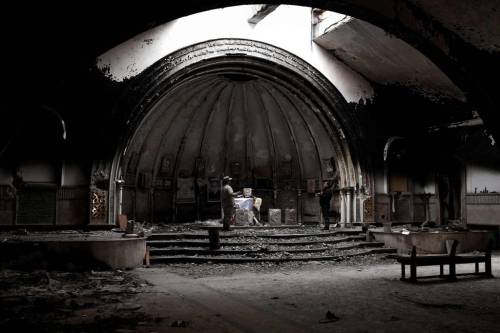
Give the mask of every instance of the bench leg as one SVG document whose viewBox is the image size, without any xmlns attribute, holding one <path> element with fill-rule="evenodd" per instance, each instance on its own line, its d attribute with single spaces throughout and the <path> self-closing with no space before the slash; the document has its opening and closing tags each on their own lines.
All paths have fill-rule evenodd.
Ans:
<svg viewBox="0 0 500 333">
<path fill-rule="evenodd" d="M 491 253 L 487 253 L 486 255 L 485 262 L 485 275 L 488 277 L 493 277 L 492 273 L 491 260 Z"/>
<path fill-rule="evenodd" d="M 410 281 L 412 282 L 416 282 L 417 278 L 417 267 L 415 263 L 412 263 L 410 266 Z"/>
<path fill-rule="evenodd" d="M 478 274 L 479 272 L 479 264 L 477 261 L 475 264 L 475 274 Z"/>
<path fill-rule="evenodd" d="M 454 280 L 456 280 L 456 264 L 454 262 L 449 264 L 449 279 Z"/>
<path fill-rule="evenodd" d="M 444 275 L 444 273 L 443 264 L 440 264 L 440 277 L 443 277 Z"/>
<path fill-rule="evenodd" d="M 405 270 L 405 264 L 402 263 L 401 266 L 401 280 L 405 280 L 406 279 Z"/>
</svg>

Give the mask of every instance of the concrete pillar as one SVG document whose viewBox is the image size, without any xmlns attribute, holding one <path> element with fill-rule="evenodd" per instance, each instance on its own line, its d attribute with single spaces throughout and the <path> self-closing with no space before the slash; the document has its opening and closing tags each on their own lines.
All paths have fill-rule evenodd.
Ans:
<svg viewBox="0 0 500 333">
<path fill-rule="evenodd" d="M 363 224 L 365 223 L 364 218 L 364 209 L 365 203 L 369 197 L 366 192 L 362 189 L 359 194 L 358 197 L 359 195 L 359 222 Z"/>
<path fill-rule="evenodd" d="M 351 189 L 346 189 L 346 225 L 352 223 L 352 205 L 353 207 L 352 198 L 352 192 L 349 190 Z"/>
<path fill-rule="evenodd" d="M 346 222 L 346 199 L 344 189 L 341 189 L 340 192 L 341 203 L 340 204 L 341 212 L 341 217 L 340 221 L 341 225 L 345 226 Z"/>
<path fill-rule="evenodd" d="M 359 221 L 360 223 L 364 223 L 364 203 L 366 199 L 365 200 L 364 196 L 361 196 L 359 202 L 360 207 L 359 208 L 360 215 L 359 217 Z"/>
<path fill-rule="evenodd" d="M 353 211 L 353 218 L 352 220 L 354 223 L 359 222 L 358 219 L 359 217 L 357 212 L 358 200 L 358 196 L 356 192 L 355 191 L 352 193 Z"/>
<path fill-rule="evenodd" d="M 302 210 L 302 201 L 301 197 L 302 195 L 302 191 L 301 189 L 297 189 L 297 220 L 298 224 L 302 224 L 302 215 L 303 211 Z"/>
<path fill-rule="evenodd" d="M 118 189 L 118 210 L 117 214 L 120 215 L 122 214 L 123 202 L 123 190 L 124 180 L 122 179 L 116 179 L 115 181 L 117 185 Z"/>
</svg>

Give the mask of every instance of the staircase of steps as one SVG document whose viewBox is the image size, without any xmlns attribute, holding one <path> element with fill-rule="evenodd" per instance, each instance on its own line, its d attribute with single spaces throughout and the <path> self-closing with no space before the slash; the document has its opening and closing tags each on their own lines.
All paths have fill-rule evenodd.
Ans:
<svg viewBox="0 0 500 333">
<path fill-rule="evenodd" d="M 151 264 L 168 263 L 201 263 L 205 262 L 220 263 L 274 262 L 303 261 L 342 260 L 347 258 L 377 253 L 394 253 L 396 249 L 384 248 L 382 242 L 365 242 L 365 236 L 360 230 L 344 229 L 346 230 L 325 231 L 307 227 L 290 229 L 281 229 L 260 227 L 235 229 L 228 232 L 220 232 L 220 250 L 209 250 L 208 231 L 154 233 L 148 237 L 147 244 L 149 251 Z"/>
</svg>

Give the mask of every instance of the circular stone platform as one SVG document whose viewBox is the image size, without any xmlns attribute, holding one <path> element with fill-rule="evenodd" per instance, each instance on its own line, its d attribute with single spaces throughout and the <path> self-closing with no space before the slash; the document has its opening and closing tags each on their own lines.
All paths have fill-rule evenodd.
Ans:
<svg viewBox="0 0 500 333">
<path fill-rule="evenodd" d="M 146 250 L 146 243 L 144 237 L 125 238 L 121 232 L 103 231 L 84 232 L 71 230 L 73 231 L 39 232 L 29 232 L 22 235 L 18 232 L 0 233 L 0 267 L 34 269 L 38 268 L 47 269 L 51 268 L 72 270 L 85 269 L 130 269 L 142 265 Z"/>
</svg>

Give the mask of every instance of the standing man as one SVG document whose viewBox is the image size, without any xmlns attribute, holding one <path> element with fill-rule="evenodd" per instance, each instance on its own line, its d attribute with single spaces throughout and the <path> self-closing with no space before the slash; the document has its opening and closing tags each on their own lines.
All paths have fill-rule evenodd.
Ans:
<svg viewBox="0 0 500 333">
<path fill-rule="evenodd" d="M 333 193 L 331 184 L 328 182 L 324 182 L 322 191 L 320 194 L 320 205 L 323 218 L 324 226 L 324 230 L 329 230 L 330 220 L 329 222 L 330 206 L 330 202 L 332 198 Z"/>
<path fill-rule="evenodd" d="M 234 197 L 240 193 L 238 192 L 234 193 L 230 183 L 232 178 L 228 176 L 224 176 L 222 181 L 223 186 L 221 194 L 221 202 L 223 213 L 223 231 L 229 231 L 230 226 L 230 222 L 234 219 L 235 211 L 235 204 Z"/>
</svg>

